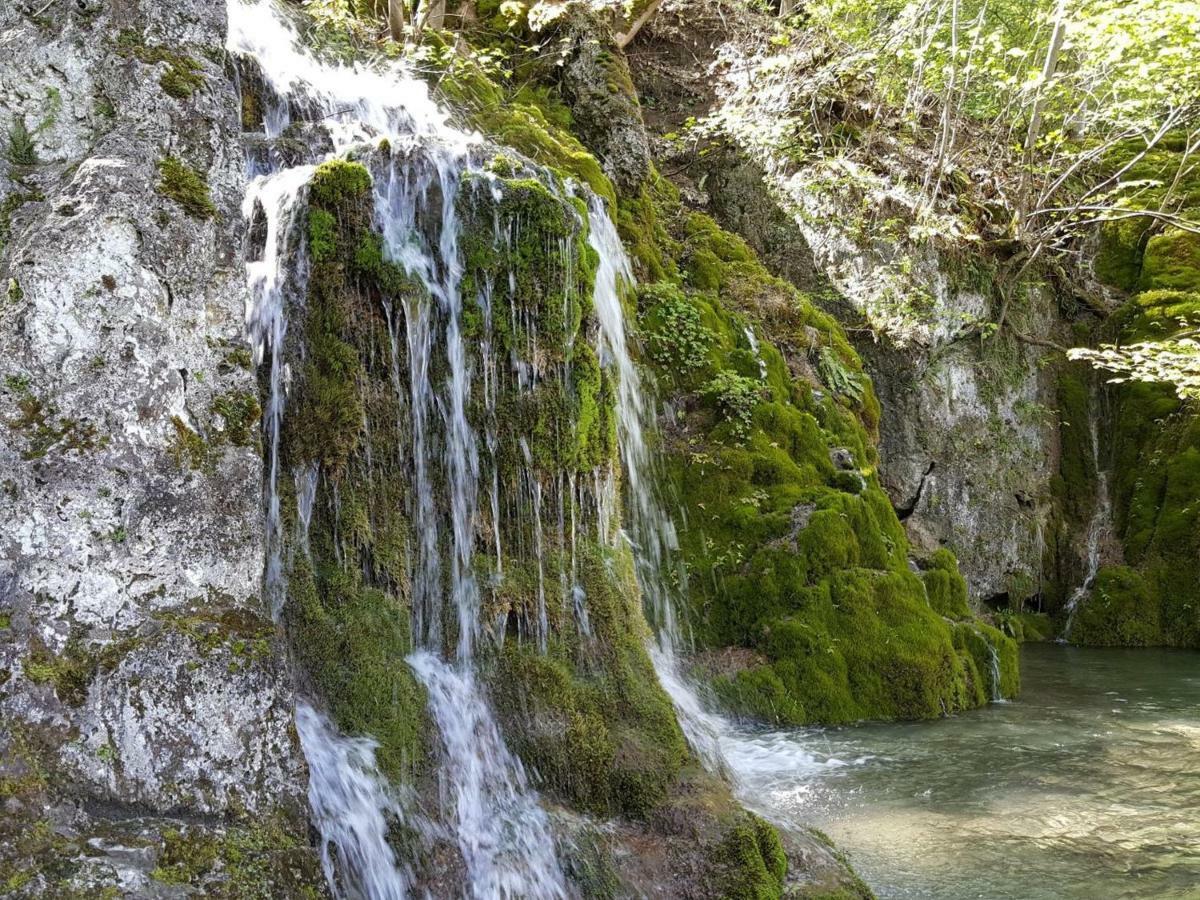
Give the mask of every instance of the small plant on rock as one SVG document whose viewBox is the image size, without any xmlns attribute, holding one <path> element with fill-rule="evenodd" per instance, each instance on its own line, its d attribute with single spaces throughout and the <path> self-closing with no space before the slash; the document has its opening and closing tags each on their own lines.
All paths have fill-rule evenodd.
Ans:
<svg viewBox="0 0 1200 900">
<path fill-rule="evenodd" d="M 176 157 L 168 156 L 158 162 L 160 181 L 157 187 L 159 193 L 175 201 L 190 215 L 198 219 L 206 219 L 214 217 L 217 211 L 211 199 L 208 185 L 200 173 L 188 166 Z"/>
<path fill-rule="evenodd" d="M 761 385 L 757 380 L 729 371 L 721 371 L 705 387 L 703 393 L 714 399 L 717 405 L 731 424 L 731 431 L 739 439 L 745 439 L 750 433 L 753 411 L 761 397 Z"/>
<path fill-rule="evenodd" d="M 9 128 L 8 137 L 7 158 L 13 166 L 32 166 L 38 162 L 35 146 L 31 135 L 23 119 L 15 119 Z"/>
</svg>

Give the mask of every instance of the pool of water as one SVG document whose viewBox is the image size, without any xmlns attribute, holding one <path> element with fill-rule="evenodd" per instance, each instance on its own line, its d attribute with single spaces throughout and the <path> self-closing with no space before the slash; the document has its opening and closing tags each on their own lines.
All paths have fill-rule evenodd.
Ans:
<svg viewBox="0 0 1200 900">
<path fill-rule="evenodd" d="M 939 900 L 1077 898 L 1200 898 L 1200 654 L 1182 651 L 1085 649 L 1032 644 L 1022 650 L 1022 697 L 939 722 L 864 726 L 792 735 L 761 736 L 762 741 L 798 741 L 815 759 L 798 774 L 770 766 L 742 768 L 745 795 L 776 821 L 814 824 L 831 836 L 881 898 L 935 898 Z"/>
</svg>

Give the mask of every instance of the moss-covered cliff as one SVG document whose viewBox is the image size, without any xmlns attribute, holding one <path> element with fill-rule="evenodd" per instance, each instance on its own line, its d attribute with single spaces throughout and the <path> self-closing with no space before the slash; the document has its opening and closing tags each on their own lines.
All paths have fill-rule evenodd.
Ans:
<svg viewBox="0 0 1200 900">
<path fill-rule="evenodd" d="M 289 353 L 295 374 L 280 447 L 280 495 L 286 523 L 288 598 L 283 613 L 296 658 L 342 731 L 378 740 L 377 758 L 390 779 L 428 794 L 438 752 L 423 690 L 403 660 L 419 645 L 453 653 L 460 624 L 446 597 L 448 572 L 439 572 L 436 605 L 422 610 L 412 582 L 420 577 L 422 532 L 431 527 L 416 496 L 414 429 L 422 426 L 430 449 L 448 440 L 440 421 L 414 422 L 414 333 L 430 335 L 427 382 L 437 387 L 449 377 L 446 329 L 457 320 L 475 387 L 469 395 L 468 422 L 480 440 L 478 485 L 494 501 L 477 510 L 473 576 L 480 589 L 478 663 L 510 746 L 536 774 L 539 790 L 581 813 L 645 824 L 666 843 L 687 817 L 679 805 L 700 803 L 688 822 L 700 844 L 671 851 L 677 869 L 700 847 L 713 851 L 702 869 L 737 884 L 761 870 L 767 896 L 777 896 L 784 883 L 774 831 L 737 807 L 724 785 L 698 768 L 647 656 L 648 634 L 628 546 L 617 540 L 616 519 L 599 513 L 611 501 L 605 473 L 616 463 L 615 396 L 610 372 L 596 358 L 597 324 L 591 296 L 596 254 L 588 245 L 587 211 L 553 170 L 535 168 L 506 154 L 483 153 L 457 184 L 462 309 L 456 314 L 386 256 L 372 224 L 376 182 L 422 162 L 403 158 L 384 147 L 356 162 L 332 161 L 318 167 L 309 186 L 306 237 L 311 267 L 298 340 Z M 436 517 L 449 508 L 452 476 L 439 451 L 426 455 Z M 418 871 L 434 879 L 439 855 L 413 842 L 408 850 Z M 445 530 L 434 553 L 451 552 Z"/>
<path fill-rule="evenodd" d="M 466 63 L 447 64 L 439 83 L 449 96 L 489 101 L 467 106 L 469 120 L 614 196 L 606 180 L 560 147 L 577 145 L 560 128 L 569 128 L 590 144 L 606 172 L 616 176 L 617 221 L 642 283 L 635 304 L 644 362 L 653 373 L 666 414 L 661 422 L 664 491 L 677 508 L 685 618 L 700 650 L 697 673 L 710 675 L 720 697 L 737 712 L 766 720 L 793 723 L 929 717 L 969 707 L 1017 690 L 1015 644 L 971 615 L 965 601 L 966 588 L 948 551 L 911 566 L 909 542 L 879 483 L 873 441 L 880 412 L 872 387 L 840 326 L 792 286 L 770 275 L 743 241 L 686 207 L 675 188 L 648 168 L 639 180 L 625 152 L 593 137 L 602 121 L 640 122 L 640 111 L 621 52 L 605 43 L 603 22 L 591 21 L 602 52 L 572 50 L 581 21 L 571 17 L 540 38 L 565 42 L 561 69 L 525 61 L 518 51 L 526 27 L 519 17 L 468 35 L 514 53 L 513 71 L 530 80 L 511 103 Z M 581 72 L 605 81 L 604 97 L 580 89 Z M 992 674 L 992 646 L 1003 664 L 998 684 Z M 560 136 L 550 149 L 534 124 Z"/>
<path fill-rule="evenodd" d="M 1092 595 L 1077 609 L 1069 639 L 1082 644 L 1200 647 L 1200 453 L 1200 422 L 1194 402 L 1181 400 L 1171 386 L 1132 381 L 1108 388 L 1108 408 L 1094 413 L 1105 422 L 1103 445 L 1113 512 L 1113 527 L 1120 544 L 1120 555 L 1109 553 L 1098 573 Z M 1193 233 L 1138 223 L 1114 223 L 1104 228 L 1095 270 L 1115 287 L 1132 294 L 1107 326 L 1107 337 L 1121 344 L 1160 339 L 1195 329 L 1200 323 L 1200 238 Z M 1064 479 L 1076 495 L 1093 491 L 1095 473 L 1082 466 L 1063 465 Z M 1180 163 L 1178 155 L 1167 150 L 1142 163 L 1146 177 L 1160 179 Z M 1200 182 L 1193 176 L 1175 185 L 1193 206 L 1200 205 Z"/>
</svg>

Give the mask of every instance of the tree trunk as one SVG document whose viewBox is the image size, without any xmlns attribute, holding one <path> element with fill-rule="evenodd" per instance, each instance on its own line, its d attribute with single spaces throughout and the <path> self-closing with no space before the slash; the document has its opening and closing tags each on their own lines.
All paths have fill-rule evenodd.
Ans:
<svg viewBox="0 0 1200 900">
<path fill-rule="evenodd" d="M 1054 16 L 1053 29 L 1042 73 L 1041 81 L 1031 111 L 1029 125 L 1024 145 L 1023 161 L 1024 169 L 1019 199 L 1020 204 L 1026 203 L 1036 143 L 1040 133 L 1045 87 L 1056 71 L 1066 32 L 1066 0 L 1058 0 Z"/>
<path fill-rule="evenodd" d="M 422 23 L 423 27 L 428 27 L 439 30 L 443 28 L 445 19 L 446 9 L 446 0 L 426 0 L 430 5 Z"/>
<path fill-rule="evenodd" d="M 390 37 L 393 41 L 401 42 L 405 41 L 405 7 L 404 0 L 388 0 L 388 21 Z"/>
</svg>

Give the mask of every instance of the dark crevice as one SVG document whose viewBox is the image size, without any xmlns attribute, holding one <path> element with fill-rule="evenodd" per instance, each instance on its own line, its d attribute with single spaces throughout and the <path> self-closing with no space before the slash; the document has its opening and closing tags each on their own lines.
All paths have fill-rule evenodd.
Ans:
<svg viewBox="0 0 1200 900">
<path fill-rule="evenodd" d="M 909 502 L 894 506 L 898 518 L 902 523 L 909 518 L 919 504 L 927 479 L 936 467 L 936 461 L 931 461 L 922 476 L 915 494 Z"/>
</svg>

